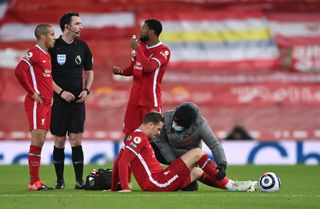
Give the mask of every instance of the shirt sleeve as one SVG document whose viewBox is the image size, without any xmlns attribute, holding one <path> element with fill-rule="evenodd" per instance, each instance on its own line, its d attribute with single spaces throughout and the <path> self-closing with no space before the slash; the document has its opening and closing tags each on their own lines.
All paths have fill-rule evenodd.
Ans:
<svg viewBox="0 0 320 209">
<path fill-rule="evenodd" d="M 88 45 L 85 42 L 85 49 L 84 64 L 84 70 L 93 70 L 93 57 L 90 49 Z"/>
<path fill-rule="evenodd" d="M 221 144 L 215 135 L 212 130 L 209 126 L 206 120 L 205 120 L 203 124 L 201 126 L 199 132 L 201 134 L 200 136 L 201 138 L 211 151 L 214 158 L 217 164 L 217 165 L 222 164 L 226 165 L 227 167 L 227 162 L 224 151 L 221 145 Z"/>
<path fill-rule="evenodd" d="M 118 173 L 121 186 L 122 190 L 129 189 L 129 180 L 128 176 L 129 172 L 129 165 L 132 160 L 137 156 L 127 148 L 125 148 L 118 162 Z"/>
<path fill-rule="evenodd" d="M 118 163 L 120 158 L 121 158 L 123 151 L 123 149 L 121 149 L 120 152 L 115 160 L 113 164 L 112 176 L 111 191 L 116 191 L 118 190 L 118 186 L 120 183 L 119 174 Z"/>
<path fill-rule="evenodd" d="M 153 72 L 158 68 L 164 63 L 168 61 L 168 59 L 163 59 L 160 57 L 161 52 L 160 52 L 157 54 L 156 54 L 150 58 L 147 58 L 144 53 L 142 48 L 141 46 L 136 49 L 137 55 L 136 55 L 140 62 L 143 68 L 143 71 L 148 72 Z"/>
<path fill-rule="evenodd" d="M 132 76 L 133 74 L 134 59 L 136 58 L 132 57 L 131 60 L 130 65 L 128 67 L 123 70 L 121 75 L 128 76 Z"/>
<path fill-rule="evenodd" d="M 34 94 L 35 90 L 31 81 L 28 77 L 28 74 L 30 74 L 30 70 L 31 64 L 29 61 L 24 58 L 18 63 L 18 64 L 15 70 L 15 75 L 17 79 L 21 85 L 30 95 Z"/>
</svg>

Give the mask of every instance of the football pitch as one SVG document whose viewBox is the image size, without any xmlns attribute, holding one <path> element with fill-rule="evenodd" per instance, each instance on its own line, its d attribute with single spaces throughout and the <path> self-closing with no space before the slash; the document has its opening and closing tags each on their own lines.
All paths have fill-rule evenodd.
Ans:
<svg viewBox="0 0 320 209">
<path fill-rule="evenodd" d="M 114 209 L 118 208 L 135 209 L 153 208 L 158 209 L 200 209 L 204 208 L 217 209 L 278 209 L 307 209 L 320 208 L 319 204 L 320 194 L 320 182 L 319 178 L 320 170 L 320 166 L 306 166 L 302 165 L 290 166 L 229 166 L 227 170 L 228 176 L 235 180 L 257 180 L 262 173 L 268 171 L 272 171 L 278 174 L 281 180 L 281 187 L 280 192 L 275 193 L 251 192 L 253 193 L 231 192 L 209 187 L 199 183 L 199 191 L 195 192 L 142 192 L 134 181 L 132 193 L 126 193 L 95 191 L 74 190 L 73 166 L 66 166 L 65 173 L 66 188 L 63 190 L 41 191 L 27 191 L 28 173 L 28 167 L 20 165 L 12 165 L 8 166 L 0 166 L 0 209 L 22 208 L 39 209 L 57 209 L 64 208 L 71 209 L 94 208 Z M 55 182 L 54 166 L 50 166 L 41 166 L 41 173 L 42 179 L 48 186 L 54 186 Z M 109 168 L 113 165 L 109 164 L 105 166 L 97 165 L 85 165 L 85 176 L 94 168 Z"/>
</svg>

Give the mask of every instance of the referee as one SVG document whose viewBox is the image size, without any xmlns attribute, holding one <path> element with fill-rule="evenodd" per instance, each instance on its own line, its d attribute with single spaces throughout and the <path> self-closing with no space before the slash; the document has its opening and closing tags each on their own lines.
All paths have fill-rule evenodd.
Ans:
<svg viewBox="0 0 320 209">
<path fill-rule="evenodd" d="M 51 125 L 50 129 L 54 137 L 54 143 L 53 158 L 57 180 L 56 189 L 64 189 L 65 184 L 63 175 L 64 171 L 64 163 L 65 155 L 64 150 L 66 138 L 68 137 L 72 150 L 72 159 L 76 178 L 75 189 L 84 189 L 83 172 L 83 162 L 84 158 L 83 151 L 81 144 L 82 134 L 84 130 L 85 114 L 85 101 L 89 95 L 91 86 L 94 78 L 92 54 L 86 42 L 78 39 L 83 28 L 79 14 L 76 12 L 71 12 L 63 15 L 60 19 L 60 27 L 62 31 L 62 35 L 56 41 L 55 47 L 49 51 L 52 58 L 52 70 L 54 94 L 54 100 L 52 108 Z M 83 82 L 83 70 L 85 71 L 84 75 L 85 82 Z"/>
</svg>

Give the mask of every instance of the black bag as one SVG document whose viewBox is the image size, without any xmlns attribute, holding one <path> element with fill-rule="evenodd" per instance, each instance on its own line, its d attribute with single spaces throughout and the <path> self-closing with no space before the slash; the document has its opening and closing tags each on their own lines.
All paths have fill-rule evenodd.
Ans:
<svg viewBox="0 0 320 209">
<path fill-rule="evenodd" d="M 103 169 L 102 168 L 98 169 L 98 171 L 95 169 L 93 169 L 91 173 L 86 177 L 85 188 L 87 190 L 106 190 L 111 189 L 112 175 L 112 169 Z"/>
</svg>

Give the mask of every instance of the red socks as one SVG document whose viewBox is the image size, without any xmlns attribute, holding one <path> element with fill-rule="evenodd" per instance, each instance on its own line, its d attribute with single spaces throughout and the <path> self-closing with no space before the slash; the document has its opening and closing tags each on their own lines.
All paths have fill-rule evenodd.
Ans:
<svg viewBox="0 0 320 209">
<path fill-rule="evenodd" d="M 33 145 L 30 145 L 28 158 L 29 168 L 30 180 L 30 184 L 32 184 L 38 181 L 40 181 L 39 172 L 40 174 L 40 168 L 41 152 L 41 148 Z"/>
<path fill-rule="evenodd" d="M 216 179 L 216 174 L 217 176 L 218 171 L 216 168 L 216 164 L 212 161 L 209 159 L 207 154 L 204 154 L 200 159 L 198 162 L 198 163 L 200 167 L 204 172 L 199 180 L 203 183 L 207 185 L 219 188 L 225 189 L 225 185 L 228 183 L 229 179 L 226 177 L 221 180 L 220 181 Z"/>
</svg>

